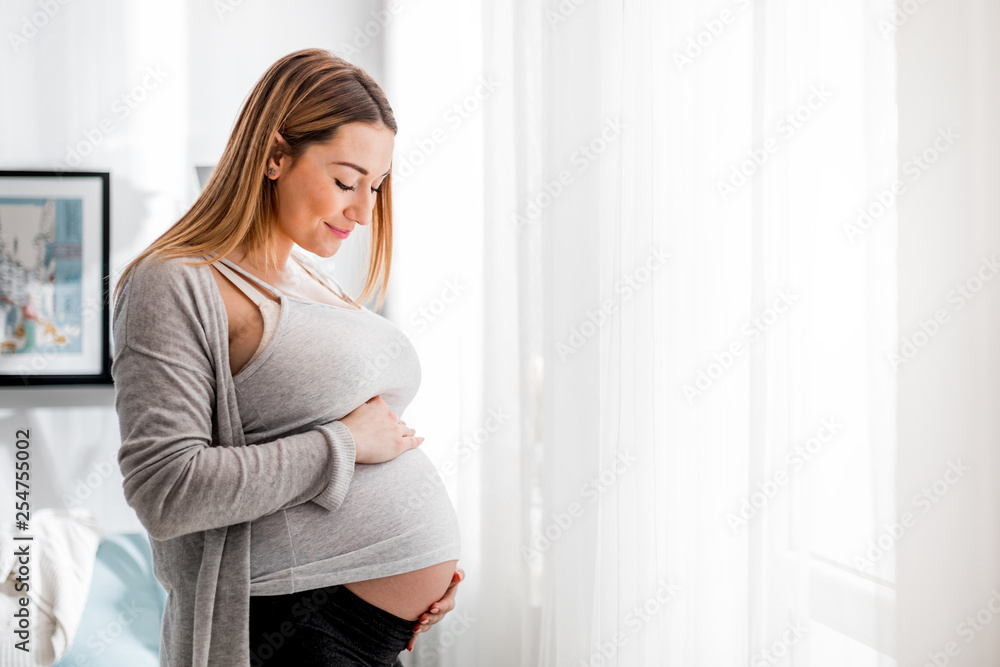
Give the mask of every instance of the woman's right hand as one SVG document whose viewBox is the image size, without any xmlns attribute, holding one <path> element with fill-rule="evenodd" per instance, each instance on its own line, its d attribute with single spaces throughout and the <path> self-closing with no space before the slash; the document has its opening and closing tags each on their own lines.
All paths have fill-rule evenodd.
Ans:
<svg viewBox="0 0 1000 667">
<path fill-rule="evenodd" d="M 415 431 L 406 426 L 378 395 L 370 399 L 340 420 L 352 434 L 356 447 L 355 463 L 381 463 L 394 459 L 405 451 L 417 447 L 423 442 L 425 438 L 415 436 Z"/>
</svg>

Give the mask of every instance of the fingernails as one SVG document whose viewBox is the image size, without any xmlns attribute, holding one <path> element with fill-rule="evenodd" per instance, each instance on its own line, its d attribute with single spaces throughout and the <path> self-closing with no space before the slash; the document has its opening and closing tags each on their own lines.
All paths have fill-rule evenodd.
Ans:
<svg viewBox="0 0 1000 667">
<path fill-rule="evenodd" d="M 427 619 L 425 619 L 419 622 L 422 624 L 426 624 L 430 621 Z"/>
</svg>

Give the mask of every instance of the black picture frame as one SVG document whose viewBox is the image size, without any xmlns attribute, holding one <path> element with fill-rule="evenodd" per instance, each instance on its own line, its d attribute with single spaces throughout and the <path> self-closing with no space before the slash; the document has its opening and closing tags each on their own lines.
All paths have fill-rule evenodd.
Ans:
<svg viewBox="0 0 1000 667">
<path fill-rule="evenodd" d="M 110 173 L 85 171 L 0 171 L 0 387 L 43 385 L 112 385 L 110 330 Z"/>
</svg>

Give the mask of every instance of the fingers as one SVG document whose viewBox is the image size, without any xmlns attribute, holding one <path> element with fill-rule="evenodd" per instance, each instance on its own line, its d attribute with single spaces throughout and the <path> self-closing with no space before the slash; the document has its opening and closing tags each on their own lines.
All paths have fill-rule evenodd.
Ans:
<svg viewBox="0 0 1000 667">
<path fill-rule="evenodd" d="M 416 430 L 408 427 L 403 420 L 398 420 L 398 425 L 402 426 L 402 436 L 400 437 L 407 439 L 407 449 L 412 449 L 417 447 L 422 444 L 424 438 L 419 436 L 415 436 Z"/>
<path fill-rule="evenodd" d="M 414 633 L 427 632 L 435 624 L 443 619 L 448 612 L 451 611 L 451 608 L 446 609 L 442 607 L 437 613 L 424 612 L 418 620 L 414 628 Z"/>
<path fill-rule="evenodd" d="M 454 598 L 454 590 L 452 589 L 439 601 L 432 604 L 430 610 L 421 614 L 414 629 L 415 632 L 424 632 L 430 629 L 430 627 L 444 618 L 446 614 L 453 610 L 456 606 Z"/>
<path fill-rule="evenodd" d="M 412 429 L 408 429 L 410 432 L 403 437 L 409 438 L 412 442 L 411 448 L 415 448 L 424 442 L 424 438 L 420 436 L 415 436 L 416 431 Z"/>
<path fill-rule="evenodd" d="M 419 633 L 428 631 L 433 625 L 443 619 L 445 615 L 454 609 L 456 605 L 455 598 L 457 591 L 457 585 L 466 577 L 463 568 L 457 568 L 446 592 L 442 599 L 432 604 L 428 612 L 424 612 L 418 619 L 413 631 L 413 635 L 406 648 L 412 651 Z"/>
<path fill-rule="evenodd" d="M 402 419 L 397 422 L 403 427 L 403 437 L 412 438 L 412 442 L 411 449 L 421 445 L 425 438 L 418 436 L 415 437 L 416 430 L 408 427 Z"/>
<path fill-rule="evenodd" d="M 443 619 L 446 614 L 453 610 L 456 606 L 457 585 L 465 578 L 465 572 L 459 567 L 454 574 L 447 590 L 443 597 L 438 601 L 432 604 L 428 612 L 424 612 L 419 618 L 414 632 L 423 632 L 427 630 L 434 624 Z"/>
</svg>

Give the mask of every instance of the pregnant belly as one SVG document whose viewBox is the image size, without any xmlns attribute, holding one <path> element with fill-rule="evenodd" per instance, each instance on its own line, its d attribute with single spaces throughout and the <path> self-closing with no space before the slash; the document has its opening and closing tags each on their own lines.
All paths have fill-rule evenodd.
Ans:
<svg viewBox="0 0 1000 667">
<path fill-rule="evenodd" d="M 280 592 L 295 592 L 337 584 L 385 579 L 458 559 L 460 548 L 457 520 L 453 507 L 433 462 L 419 448 L 405 451 L 394 460 L 378 464 L 357 464 L 347 495 L 339 508 L 331 512 L 310 501 L 259 519 L 251 523 L 251 593 Z M 435 588 L 443 575 L 445 582 L 450 581 L 450 573 L 433 575 Z M 358 586 L 355 593 L 373 603 L 364 593 L 366 587 Z"/>
</svg>

